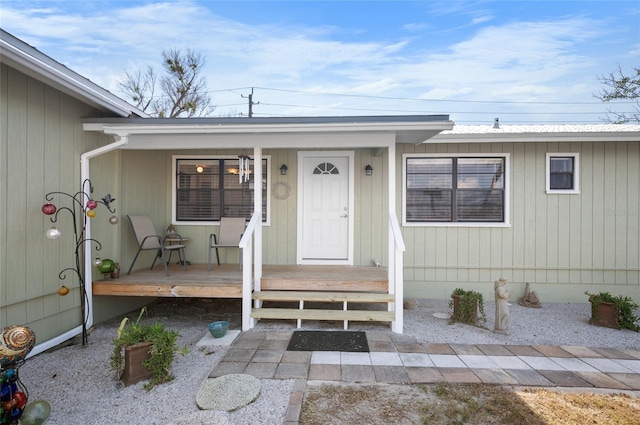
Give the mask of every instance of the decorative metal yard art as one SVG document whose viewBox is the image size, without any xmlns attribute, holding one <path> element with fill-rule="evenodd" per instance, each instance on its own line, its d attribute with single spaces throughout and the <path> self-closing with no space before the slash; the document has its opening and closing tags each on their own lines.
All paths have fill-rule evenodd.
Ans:
<svg viewBox="0 0 640 425">
<path fill-rule="evenodd" d="M 101 204 L 112 214 L 116 211 L 109 205 L 116 200 L 109 194 L 99 200 L 95 200 L 90 196 L 93 192 L 93 187 L 89 179 L 85 179 L 81 186 L 81 190 L 74 194 L 58 191 L 47 193 L 45 197 L 47 202 L 42 207 L 42 213 L 51 216 L 51 222 L 56 223 L 61 210 L 69 213 L 73 221 L 73 226 L 75 242 L 75 267 L 68 267 L 59 272 L 59 280 L 65 280 L 68 273 L 75 273 L 79 281 L 82 321 L 82 342 L 84 346 L 87 342 L 87 327 L 88 315 L 86 309 L 88 301 L 85 278 L 85 270 L 82 264 L 82 247 L 87 243 L 94 242 L 96 251 L 100 251 L 103 247 L 97 239 L 85 237 L 86 231 L 87 219 L 91 219 L 97 216 L 96 208 Z M 46 236 L 51 239 L 58 239 L 62 233 L 54 226 L 46 231 Z M 65 200 L 70 201 L 71 205 L 58 208 L 52 202 L 56 195 Z M 120 220 L 113 214 L 108 222 L 115 225 Z M 94 263 L 98 268 L 103 264 L 101 259 L 97 256 Z M 69 292 L 63 285 L 58 292 L 62 296 Z"/>
</svg>

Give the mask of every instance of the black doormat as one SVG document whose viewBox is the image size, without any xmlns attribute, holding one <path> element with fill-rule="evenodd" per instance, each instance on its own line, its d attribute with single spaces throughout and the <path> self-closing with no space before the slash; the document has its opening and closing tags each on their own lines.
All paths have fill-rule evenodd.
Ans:
<svg viewBox="0 0 640 425">
<path fill-rule="evenodd" d="M 369 352 L 369 348 L 365 332 L 361 331 L 294 331 L 287 348 L 288 351 L 330 351 L 353 352 Z"/>
</svg>

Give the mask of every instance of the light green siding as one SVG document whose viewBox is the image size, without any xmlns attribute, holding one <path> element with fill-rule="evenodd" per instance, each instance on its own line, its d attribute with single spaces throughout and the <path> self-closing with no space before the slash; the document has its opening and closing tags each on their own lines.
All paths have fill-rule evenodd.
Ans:
<svg viewBox="0 0 640 425">
<path fill-rule="evenodd" d="M 120 174 L 119 205 L 124 213 L 120 216 L 122 240 L 120 261 L 125 273 L 138 249 L 125 214 L 142 214 L 151 216 L 158 232 L 163 235 L 171 219 L 172 155 L 228 155 L 232 157 L 244 152 L 235 150 L 149 151 L 125 150 L 119 152 Z M 386 265 L 388 208 L 387 191 L 388 184 L 387 155 L 374 156 L 372 149 L 357 149 L 355 157 L 355 228 L 354 237 L 355 265 L 370 265 L 373 259 L 379 259 Z M 263 264 L 296 264 L 297 232 L 297 177 L 298 169 L 296 149 L 273 149 L 263 151 L 263 156 L 271 156 L 270 191 L 270 223 L 263 228 Z M 176 224 L 177 231 L 184 237 L 188 237 L 187 255 L 191 263 L 207 263 L 209 234 L 218 232 L 217 226 Z M 149 267 L 153 260 L 154 252 L 142 252 L 135 265 L 136 269 Z M 237 261 L 238 250 L 220 250 L 220 262 L 232 263 Z M 363 169 L 370 163 L 374 169 L 373 176 L 366 176 Z M 284 162 L 288 168 L 287 175 L 281 175 L 279 169 Z M 287 198 L 282 196 L 288 187 L 289 191 Z"/>
<path fill-rule="evenodd" d="M 405 293 L 407 298 L 448 298 L 453 288 L 479 289 L 488 297 L 493 295 L 493 282 L 502 276 L 508 278 L 513 301 L 522 296 L 525 283 L 529 282 L 544 302 L 586 302 L 585 291 L 608 291 L 640 299 L 639 201 L 640 197 L 640 143 L 634 142 L 435 144 L 414 146 L 402 145 L 397 163 L 401 170 L 401 154 L 418 152 L 475 153 L 488 152 L 510 154 L 510 227 L 403 227 L 407 249 L 405 260 Z M 571 152 L 580 154 L 580 194 L 549 194 L 545 193 L 546 157 L 547 152 Z"/>
<path fill-rule="evenodd" d="M 39 344 L 81 325 L 80 298 L 77 279 L 74 273 L 67 273 L 64 280 L 59 279 L 60 270 L 75 265 L 75 241 L 71 214 L 63 210 L 56 225 L 61 231 L 63 236 L 56 241 L 45 238 L 45 231 L 53 225 L 48 217 L 40 212 L 47 192 L 61 191 L 73 194 L 80 190 L 80 154 L 110 142 L 109 137 L 83 131 L 81 117 L 99 116 L 100 112 L 2 63 L 0 69 L 0 290 L 0 291 L 0 325 L 29 325 L 34 331 Z M 104 196 L 119 178 L 113 171 L 118 154 L 109 154 L 92 161 L 93 180 L 97 195 Z M 117 229 L 107 223 L 109 215 L 101 206 L 94 222 L 93 236 L 104 244 L 100 255 L 115 253 L 119 251 Z M 58 207 L 71 206 L 69 199 L 56 195 L 53 201 Z M 63 284 L 72 290 L 65 298 L 58 295 L 57 290 Z M 111 317 L 123 311 L 122 304 L 111 311 Z"/>
<path fill-rule="evenodd" d="M 522 294 L 528 281 L 545 302 L 564 301 L 585 302 L 584 291 L 606 290 L 637 297 L 640 292 L 639 273 L 638 200 L 640 183 L 638 142 L 597 143 L 510 143 L 397 145 L 397 210 L 400 217 L 402 185 L 402 153 L 497 153 L 510 155 L 510 227 L 454 227 L 404 226 L 402 230 L 407 248 L 405 255 L 405 293 L 407 297 L 447 298 L 454 287 L 474 287 L 492 297 L 494 281 L 503 275 L 508 278 L 513 301 Z M 172 154 L 212 155 L 238 155 L 239 151 L 120 151 L 120 208 L 128 213 L 149 214 L 153 217 L 159 232 L 163 232 L 170 220 Z M 383 150 L 376 155 L 374 149 L 355 149 L 355 265 L 369 265 L 374 258 L 387 265 L 388 218 L 387 213 L 387 151 Z M 296 264 L 297 201 L 297 154 L 295 149 L 273 149 L 262 152 L 271 157 L 271 222 L 263 232 L 264 264 Z M 574 152 L 580 155 L 580 195 L 545 193 L 546 157 L 547 152 Z M 215 226 L 178 225 L 179 233 L 189 238 L 188 257 L 194 263 L 206 263 L 208 234 L 218 231 Z M 121 263 L 127 268 L 136 250 L 125 215 L 121 217 L 122 250 Z M 278 181 L 289 186 L 289 196 L 284 199 L 276 197 L 274 186 Z M 237 262 L 237 252 L 221 249 L 221 262 Z M 137 267 L 146 267 L 153 259 L 152 254 L 143 255 Z M 375 169 L 372 177 L 365 176 L 364 168 L 369 163 Z M 287 176 L 281 176 L 278 169 L 284 162 L 288 167 Z M 284 193 L 286 186 L 279 184 L 278 194 Z"/>
</svg>

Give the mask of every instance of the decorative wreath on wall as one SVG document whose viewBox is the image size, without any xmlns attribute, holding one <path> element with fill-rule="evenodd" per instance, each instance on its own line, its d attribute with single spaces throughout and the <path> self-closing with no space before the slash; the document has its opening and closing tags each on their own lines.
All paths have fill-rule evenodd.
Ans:
<svg viewBox="0 0 640 425">
<path fill-rule="evenodd" d="M 272 188 L 273 190 L 273 194 L 276 199 L 286 199 L 289 197 L 291 188 L 290 187 L 288 183 L 281 181 L 277 181 L 279 182 L 274 183 Z"/>
</svg>

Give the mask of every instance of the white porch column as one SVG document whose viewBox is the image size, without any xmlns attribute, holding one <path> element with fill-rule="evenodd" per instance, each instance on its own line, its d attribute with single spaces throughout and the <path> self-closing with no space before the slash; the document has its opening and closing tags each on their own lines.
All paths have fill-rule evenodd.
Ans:
<svg viewBox="0 0 640 425">
<path fill-rule="evenodd" d="M 254 149 L 254 212 L 258 212 L 260 215 L 260 219 L 259 219 L 255 229 L 254 248 L 254 280 L 255 278 L 254 287 L 256 291 L 260 291 L 260 281 L 262 274 L 262 232 L 263 228 L 262 223 L 262 199 L 263 195 L 262 186 L 262 148 L 256 146 Z"/>
<path fill-rule="evenodd" d="M 402 253 L 398 251 L 392 223 L 390 218 L 388 228 L 388 265 L 389 293 L 395 295 L 394 307 L 395 319 L 392 324 L 392 331 L 396 333 L 403 333 L 403 301 L 404 296 L 403 279 L 403 262 Z M 395 141 L 388 146 L 388 202 L 389 200 L 388 211 L 389 217 L 396 217 L 396 148 Z"/>
</svg>

